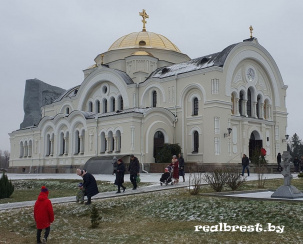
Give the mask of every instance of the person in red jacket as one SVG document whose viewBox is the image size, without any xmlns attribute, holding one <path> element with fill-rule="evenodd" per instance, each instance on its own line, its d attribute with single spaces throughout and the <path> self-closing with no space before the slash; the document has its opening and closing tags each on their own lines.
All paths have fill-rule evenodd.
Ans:
<svg viewBox="0 0 303 244">
<path fill-rule="evenodd" d="M 51 224 L 54 220 L 54 214 L 52 204 L 50 200 L 48 198 L 49 191 L 48 190 L 45 186 L 41 186 L 41 191 L 36 202 L 35 201 L 34 212 L 34 218 L 36 223 L 37 231 L 37 243 L 45 243 L 46 243 L 48 237 L 50 232 L 50 226 Z M 42 242 L 41 241 L 41 234 L 43 229 L 45 229 L 44 237 L 42 241 Z"/>
</svg>

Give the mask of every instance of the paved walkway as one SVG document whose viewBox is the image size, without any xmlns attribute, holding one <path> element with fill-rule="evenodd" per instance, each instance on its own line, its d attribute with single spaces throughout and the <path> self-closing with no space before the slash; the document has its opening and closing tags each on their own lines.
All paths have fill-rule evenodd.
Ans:
<svg viewBox="0 0 303 244">
<path fill-rule="evenodd" d="M 146 174 L 142 173 L 140 176 L 142 182 L 149 182 L 153 184 L 149 186 L 140 187 L 136 190 L 126 189 L 125 193 L 116 194 L 116 191 L 112 192 L 103 192 L 96 195 L 91 199 L 104 199 L 109 198 L 126 196 L 145 193 L 165 190 L 188 187 L 189 174 L 186 175 L 186 182 L 181 182 L 175 185 L 160 186 L 159 181 L 161 173 L 150 174 Z M 11 180 L 34 179 L 82 179 L 75 174 L 10 174 L 9 172 L 8 177 Z M 0 211 L 5 210 L 18 208 L 25 207 L 31 207 L 35 205 L 35 201 L 25 201 L 23 202 L 10 203 L 4 204 L 0 204 Z M 70 197 L 51 198 L 52 204 L 75 202 L 75 196 Z M 96 180 L 109 181 L 114 181 L 114 175 L 107 175 L 97 174 L 93 176 L 95 176 Z M 263 176 L 267 179 L 280 178 L 284 177 L 280 174 L 266 174 Z M 247 179 L 248 181 L 255 180 L 258 178 L 257 174 L 251 174 Z M 125 175 L 125 181 L 129 183 L 129 175 Z M 248 196 L 247 194 L 239 194 L 238 198 Z M 235 193 L 229 196 L 231 197 L 235 197 Z M 257 197 L 261 193 L 256 193 Z M 256 197 L 251 196 L 252 199 Z M 294 174 L 294 179 L 296 176 Z M 245 195 L 241 197 L 240 195 Z"/>
</svg>

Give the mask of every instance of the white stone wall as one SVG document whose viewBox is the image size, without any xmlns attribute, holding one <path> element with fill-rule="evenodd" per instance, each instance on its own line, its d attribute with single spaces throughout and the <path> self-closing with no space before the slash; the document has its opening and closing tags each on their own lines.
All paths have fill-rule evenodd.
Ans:
<svg viewBox="0 0 303 244">
<path fill-rule="evenodd" d="M 287 124 L 287 111 L 285 105 L 286 87 L 283 82 L 276 63 L 265 49 L 257 43 L 244 42 L 236 46 L 229 54 L 225 62 L 224 68 L 218 67 L 209 68 L 162 79 L 151 79 L 138 84 L 127 85 L 117 72 L 100 66 L 94 69 L 84 80 L 76 96 L 71 98 L 65 98 L 61 101 L 47 106 L 42 109 L 44 117 L 36 128 L 20 130 L 11 133 L 11 155 L 10 166 L 14 167 L 42 165 L 74 165 L 83 164 L 90 158 L 94 156 L 120 156 L 134 154 L 144 163 L 154 162 L 153 153 L 153 140 L 155 132 L 160 131 L 164 134 L 166 143 L 179 143 L 182 148 L 185 160 L 189 162 L 220 163 L 239 163 L 243 153 L 248 154 L 249 139 L 252 133 L 258 136 L 263 142 L 263 146 L 267 151 L 267 159 L 274 164 L 277 153 L 286 150 L 285 135 Z M 118 96 L 123 96 L 124 109 L 152 107 L 152 91 L 157 91 L 157 107 L 147 112 L 139 113 L 132 112 L 121 115 L 112 115 L 98 118 L 94 117 L 87 118 L 80 111 L 89 112 L 88 102 L 92 102 L 94 106 L 93 112 L 96 113 L 96 100 L 100 101 L 100 114 L 102 114 L 102 101 L 105 97 L 108 101 L 108 112 L 110 112 L 110 97 L 116 98 L 116 111 Z M 261 104 L 268 100 L 267 117 L 260 106 L 260 118 L 256 117 L 256 104 L 252 103 L 252 117 L 246 116 L 247 110 L 241 117 L 238 109 L 239 95 L 242 90 L 245 94 L 243 100 L 247 100 L 248 89 L 252 90 L 252 100 L 256 102 L 259 94 Z M 117 144 L 109 151 L 101 152 L 101 141 L 102 135 L 115 137 L 118 133 L 121 137 L 121 150 L 117 150 Z M 150 72 L 155 68 L 150 62 L 156 62 L 155 58 L 147 57 L 148 65 L 137 69 L 130 68 L 127 72 L 133 77 L 135 71 Z M 112 62 L 120 57 L 116 49 L 112 53 L 106 53 L 106 58 Z M 31 140 L 31 154 L 20 153 L 20 145 L 28 145 Z M 194 131 L 198 133 L 199 149 L 194 153 Z M 193 101 L 196 97 L 198 101 L 198 114 L 193 116 Z M 80 152 L 75 154 L 78 141 L 76 131 L 80 134 Z M 232 92 L 234 96 L 235 114 L 231 114 L 232 103 L 231 96 Z M 67 141 L 62 155 L 62 135 Z M 127 62 L 135 62 L 139 57 L 127 58 Z M 159 59 L 164 60 L 159 50 L 154 51 L 154 55 L 159 54 Z M 250 69 L 254 72 L 253 78 L 247 74 Z M 232 128 L 231 134 L 226 136 L 227 128 Z M 47 144 L 48 137 L 51 142 L 51 150 Z M 70 114 L 66 114 L 66 108 L 70 108 Z M 174 59 L 179 61 L 182 55 Z"/>
</svg>

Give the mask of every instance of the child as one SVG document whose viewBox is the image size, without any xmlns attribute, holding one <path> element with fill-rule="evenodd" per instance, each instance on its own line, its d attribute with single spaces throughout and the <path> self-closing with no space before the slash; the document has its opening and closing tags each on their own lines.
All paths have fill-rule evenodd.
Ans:
<svg viewBox="0 0 303 244">
<path fill-rule="evenodd" d="M 161 184 L 161 186 L 163 182 L 164 183 L 168 182 L 168 180 L 170 177 L 170 173 L 168 169 L 169 168 L 165 168 L 165 173 L 163 173 L 160 179 Z"/>
<path fill-rule="evenodd" d="M 50 200 L 48 198 L 48 194 L 49 194 L 48 190 L 45 186 L 41 186 L 41 191 L 35 204 L 34 209 L 34 218 L 36 223 L 37 231 L 37 243 L 45 243 L 46 243 L 48 237 L 50 232 L 50 225 L 54 220 L 54 214 L 52 204 Z M 42 242 L 41 241 L 41 234 L 43 229 L 45 229 L 44 237 L 42 241 Z"/>
<path fill-rule="evenodd" d="M 83 187 L 83 183 L 79 183 L 78 185 L 79 189 L 77 194 L 76 197 L 76 201 L 78 204 L 79 200 L 82 205 L 84 202 L 85 189 Z"/>
</svg>

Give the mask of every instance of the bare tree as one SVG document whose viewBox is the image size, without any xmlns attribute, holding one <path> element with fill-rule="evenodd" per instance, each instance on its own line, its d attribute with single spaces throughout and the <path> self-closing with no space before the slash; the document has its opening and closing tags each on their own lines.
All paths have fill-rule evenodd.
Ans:
<svg viewBox="0 0 303 244">
<path fill-rule="evenodd" d="M 4 165 L 4 167 L 6 170 L 9 166 L 9 161 L 10 155 L 9 151 L 5 150 L 4 153 L 4 161 L 5 159 Z"/>
<path fill-rule="evenodd" d="M 0 168 L 4 168 L 3 162 L 4 160 L 3 159 L 2 150 L 0 150 Z"/>
<path fill-rule="evenodd" d="M 0 152 L 0 168 L 3 169 L 7 169 L 9 166 L 9 161 L 10 155 L 9 151 L 5 150 L 4 153 L 1 149 Z"/>
</svg>

